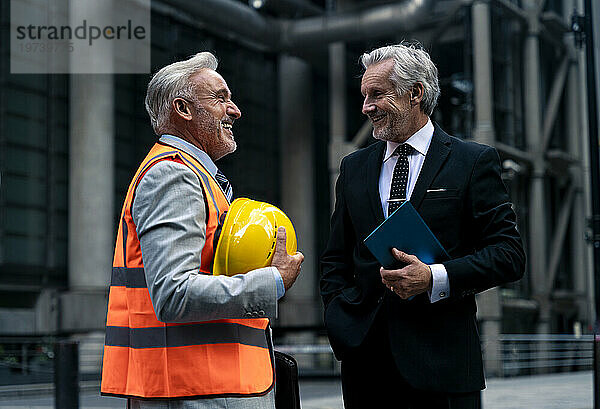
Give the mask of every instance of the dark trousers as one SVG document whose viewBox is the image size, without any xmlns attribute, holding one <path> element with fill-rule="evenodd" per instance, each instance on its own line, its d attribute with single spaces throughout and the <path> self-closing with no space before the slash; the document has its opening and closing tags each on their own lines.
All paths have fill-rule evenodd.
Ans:
<svg viewBox="0 0 600 409">
<path fill-rule="evenodd" d="M 410 409 L 480 409 L 480 392 L 461 394 L 443 393 L 418 390 L 412 387 L 399 373 L 390 349 L 388 330 L 381 310 L 362 345 L 348 357 L 342 361 L 341 368 L 342 391 L 345 409 L 366 409 L 383 407 L 387 408 Z"/>
</svg>

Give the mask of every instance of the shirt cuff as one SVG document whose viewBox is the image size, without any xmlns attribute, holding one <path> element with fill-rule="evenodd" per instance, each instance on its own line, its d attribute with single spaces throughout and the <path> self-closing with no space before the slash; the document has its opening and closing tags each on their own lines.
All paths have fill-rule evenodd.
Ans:
<svg viewBox="0 0 600 409">
<path fill-rule="evenodd" d="M 429 266 L 431 270 L 432 276 L 432 289 L 428 293 L 431 304 L 436 302 L 448 298 L 450 293 L 450 289 L 448 275 L 446 270 L 443 264 L 434 264 Z"/>
<path fill-rule="evenodd" d="M 277 296 L 278 301 L 285 293 L 285 288 L 282 276 L 281 275 L 276 267 L 270 267 L 272 271 L 276 282 Z"/>
</svg>

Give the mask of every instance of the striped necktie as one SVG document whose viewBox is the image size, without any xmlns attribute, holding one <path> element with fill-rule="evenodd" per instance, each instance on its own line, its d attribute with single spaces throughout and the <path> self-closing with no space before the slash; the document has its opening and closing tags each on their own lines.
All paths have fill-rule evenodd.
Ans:
<svg viewBox="0 0 600 409">
<path fill-rule="evenodd" d="M 388 203 L 388 218 L 406 199 L 406 194 L 409 171 L 408 155 L 411 153 L 413 148 L 407 144 L 401 144 L 396 149 L 393 154 L 399 157 L 394 168 Z"/>
<path fill-rule="evenodd" d="M 215 176 L 216 181 L 218 182 L 226 197 L 230 203 L 233 195 L 232 188 L 231 184 L 226 177 L 221 171 L 217 169 Z"/>
</svg>

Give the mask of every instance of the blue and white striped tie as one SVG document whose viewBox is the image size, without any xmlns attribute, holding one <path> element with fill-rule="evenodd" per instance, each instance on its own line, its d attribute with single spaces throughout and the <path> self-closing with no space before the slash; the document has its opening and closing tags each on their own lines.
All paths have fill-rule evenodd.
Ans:
<svg viewBox="0 0 600 409">
<path fill-rule="evenodd" d="M 231 184 L 226 177 L 221 171 L 217 169 L 215 176 L 216 181 L 218 182 L 226 197 L 230 203 L 233 195 L 232 187 Z"/>
</svg>

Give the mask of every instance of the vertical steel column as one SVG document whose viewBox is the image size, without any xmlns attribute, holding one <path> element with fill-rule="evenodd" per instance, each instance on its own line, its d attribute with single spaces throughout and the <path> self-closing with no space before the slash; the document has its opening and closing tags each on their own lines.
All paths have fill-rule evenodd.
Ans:
<svg viewBox="0 0 600 409">
<path fill-rule="evenodd" d="M 550 307 L 548 295 L 546 291 L 547 285 L 546 273 L 547 261 L 547 217 L 545 184 L 546 168 L 542 146 L 541 109 L 541 89 L 539 35 L 540 31 L 537 8 L 537 2 L 533 0 L 524 0 L 524 6 L 529 13 L 528 24 L 528 30 L 524 49 L 525 127 L 528 150 L 533 155 L 534 159 L 530 185 L 530 200 L 528 216 L 529 222 L 529 236 L 528 240 L 530 267 L 534 292 L 534 298 L 538 301 L 540 310 L 538 333 L 547 333 L 550 329 Z"/>
<path fill-rule="evenodd" d="M 70 107 L 69 126 L 70 133 L 69 180 L 69 284 L 70 290 L 107 290 L 111 271 L 114 240 L 113 232 L 114 226 L 113 212 L 114 202 L 114 79 L 112 74 L 71 74 L 69 102 Z M 93 12 L 102 15 L 111 15 L 111 2 L 99 2 L 92 11 L 84 3 L 70 2 L 70 17 L 74 25 Z M 113 60 L 112 49 L 99 49 L 102 58 Z M 78 61 L 71 61 L 71 68 L 76 69 Z"/>
<path fill-rule="evenodd" d="M 309 65 L 299 58 L 282 55 L 279 60 L 280 117 L 281 153 L 281 179 L 282 207 L 293 222 L 297 233 L 299 249 L 305 256 L 302 272 L 290 293 L 286 297 L 285 301 L 280 306 L 280 323 L 287 326 L 316 325 L 318 318 L 318 308 L 317 287 L 318 275 L 315 244 L 315 201 L 314 197 L 315 177 L 312 108 L 311 69 Z"/>
<path fill-rule="evenodd" d="M 600 32 L 595 25 L 600 19 L 600 10 L 597 3 L 593 4 L 591 0 L 585 0 L 586 32 L 586 72 L 588 103 L 589 149 L 591 185 L 591 195 L 592 213 L 591 217 L 592 237 L 592 249 L 594 256 L 594 270 L 596 303 L 596 331 L 600 333 L 600 300 L 598 296 L 600 292 L 600 143 L 598 125 L 598 119 L 599 113 L 597 99 L 597 64 L 596 47 L 595 41 L 599 40 Z"/>
<path fill-rule="evenodd" d="M 591 206 L 592 248 L 594 263 L 595 315 L 594 363 L 594 408 L 600 408 L 600 299 L 600 175 L 600 141 L 598 131 L 598 119 L 599 115 L 597 101 L 597 66 L 595 42 L 599 40 L 600 32 L 593 22 L 600 21 L 600 13 L 597 2 L 593 8 L 592 0 L 585 0 L 584 6 L 585 14 L 586 46 L 586 72 L 588 115 L 588 125 L 591 195 Z"/>
<path fill-rule="evenodd" d="M 6 136 L 8 132 L 8 128 L 5 111 L 8 101 L 7 92 L 5 87 L 7 79 L 10 75 L 10 62 L 7 57 L 0 62 L 0 151 L 0 211 L 5 212 L 6 191 L 2 184 L 3 171 L 6 165 Z M 0 25 L 10 24 L 9 18 L 10 12 L 10 2 L 2 2 L 0 5 Z M 5 240 L 5 227 L 4 222 L 0 222 L 0 264 L 4 264 Z M 0 30 L 0 42 L 3 44 L 8 44 L 10 34 L 5 30 Z"/>
<path fill-rule="evenodd" d="M 493 146 L 495 138 L 493 115 L 493 80 L 492 57 L 491 10 L 487 0 L 478 0 L 473 3 L 471 10 L 472 22 L 472 33 L 474 97 L 474 122 L 473 137 L 475 141 Z M 485 346 L 484 351 L 484 357 L 486 373 L 492 376 L 501 376 L 502 374 L 499 338 L 501 331 L 501 318 L 502 314 L 500 290 L 496 287 L 477 295 L 478 316 Z"/>
<path fill-rule="evenodd" d="M 583 295 L 577 297 L 578 311 L 578 319 L 588 324 L 592 324 L 591 282 L 588 281 L 588 272 L 593 269 L 590 258 L 589 248 L 585 240 L 586 200 L 586 190 L 589 194 L 589 189 L 586 189 L 582 166 L 585 159 L 583 155 L 581 125 L 579 112 L 581 108 L 577 93 L 579 86 L 577 75 L 577 66 L 573 61 L 569 67 L 568 84 L 566 88 L 567 126 L 568 131 L 566 137 L 569 143 L 567 143 L 570 154 L 578 160 L 577 165 L 570 168 L 571 181 L 576 187 L 571 220 L 571 236 L 572 250 L 571 271 L 573 275 L 575 293 Z"/>
<path fill-rule="evenodd" d="M 329 113 L 330 123 L 329 152 L 330 192 L 331 201 L 330 209 L 333 211 L 335 200 L 335 185 L 339 172 L 339 168 L 342 158 L 355 149 L 351 143 L 346 142 L 347 133 L 346 118 L 346 48 L 345 43 L 341 42 L 329 44 L 328 48 L 329 64 Z M 347 0 L 326 0 L 326 9 L 327 13 L 331 13 L 335 11 L 342 11 L 349 1 Z"/>
<path fill-rule="evenodd" d="M 346 140 L 347 131 L 346 124 L 346 76 L 345 57 L 346 55 L 344 43 L 334 43 L 329 45 L 329 107 L 330 129 L 329 158 L 329 162 L 331 189 L 331 209 L 333 209 L 335 198 L 335 183 L 339 174 L 339 166 L 343 157 L 353 150 L 351 145 Z"/>
<path fill-rule="evenodd" d="M 106 74 L 77 74 L 70 77 L 70 128 L 69 211 L 69 285 L 71 289 L 92 290 L 106 290 L 110 276 L 114 238 L 113 199 L 113 165 L 114 115 L 113 76 Z"/>
<path fill-rule="evenodd" d="M 493 114 L 493 92 L 492 47 L 491 22 L 490 7 L 488 1 L 484 0 L 476 0 L 473 4 L 471 10 L 473 36 L 472 34 L 474 82 L 474 114 L 475 118 L 474 131 L 474 139 L 478 142 L 490 145 L 494 144 L 495 136 Z"/>
<path fill-rule="evenodd" d="M 565 138 L 569 153 L 577 160 L 577 164 L 570 168 L 571 183 L 576 187 L 571 220 L 571 236 L 572 254 L 570 270 L 573 275 L 574 289 L 577 296 L 578 313 L 577 320 L 584 324 L 584 328 L 592 323 L 593 309 L 590 272 L 593 268 L 590 256 L 589 248 L 585 240 L 585 220 L 588 213 L 586 202 L 589 197 L 589 187 L 584 174 L 585 163 L 588 157 L 583 154 L 587 151 L 585 139 L 587 135 L 584 131 L 584 105 L 581 100 L 581 84 L 579 74 L 584 70 L 585 64 L 579 56 L 583 57 L 582 52 L 574 48 L 573 36 L 569 36 L 565 41 L 567 50 L 571 53 L 565 93 L 566 109 L 566 133 Z M 563 5 L 563 16 L 570 16 L 574 9 L 581 9 L 575 0 L 568 0 Z"/>
<path fill-rule="evenodd" d="M 69 290 L 60 295 L 59 330 L 65 333 L 80 333 L 81 349 L 95 349 L 100 355 L 103 347 L 88 331 L 93 330 L 103 331 L 105 327 L 107 296 L 110 279 L 114 246 L 114 119 L 114 74 L 71 74 L 69 92 L 69 182 L 68 243 L 68 274 Z M 70 17 L 73 27 L 87 15 L 110 15 L 112 2 L 95 2 L 93 11 L 85 8 L 90 3 L 70 2 Z M 95 51 L 94 58 L 113 59 L 112 50 L 108 49 Z M 71 68 L 76 67 L 77 61 L 71 61 Z"/>
</svg>

